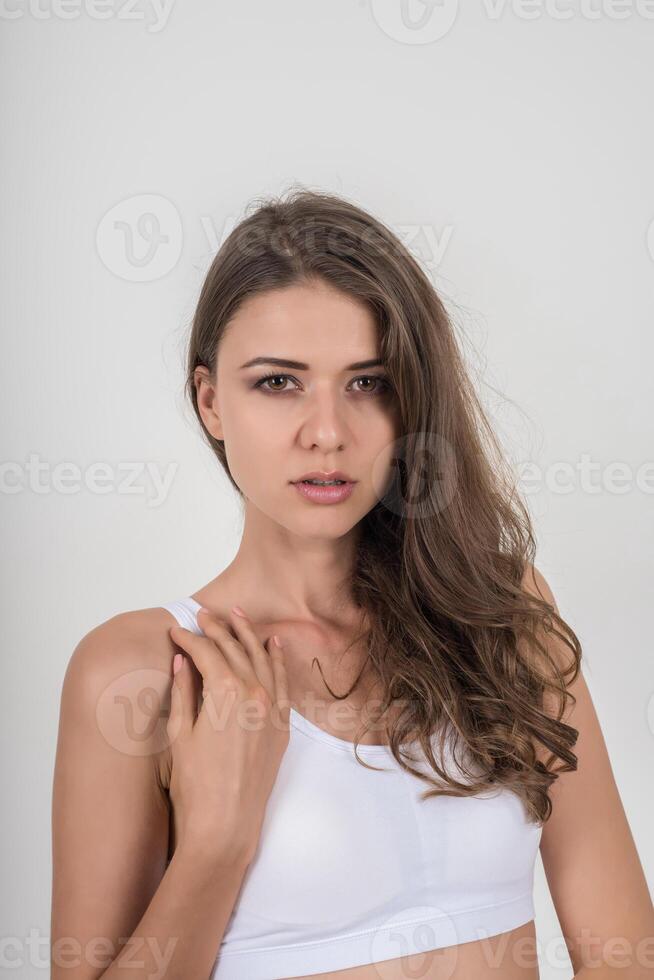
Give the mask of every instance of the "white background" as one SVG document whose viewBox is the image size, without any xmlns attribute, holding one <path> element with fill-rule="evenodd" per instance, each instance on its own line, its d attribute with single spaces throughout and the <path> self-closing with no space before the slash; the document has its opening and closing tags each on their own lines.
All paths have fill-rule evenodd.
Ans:
<svg viewBox="0 0 654 980">
<path fill-rule="evenodd" d="M 2 373 L 4 555 L 2 721 L 3 963 L 22 961 L 21 978 L 46 977 L 50 909 L 50 804 L 61 682 L 71 652 L 85 632 L 121 611 L 153 606 L 196 591 L 229 562 L 239 542 L 239 508 L 182 398 L 184 345 L 201 280 L 218 245 L 254 198 L 281 192 L 293 183 L 343 194 L 392 226 L 418 254 L 468 340 L 471 366 L 512 460 L 536 464 L 528 498 L 540 544 L 537 562 L 584 647 L 585 672 L 602 725 L 620 792 L 650 885 L 654 884 L 652 753 L 654 742 L 652 607 L 654 472 L 652 460 L 652 301 L 654 290 L 654 142 L 651 123 L 654 4 L 582 0 L 542 3 L 408 4 L 405 25 L 399 0 L 206 2 L 94 6 L 81 0 L 5 0 L 2 9 L 2 286 L 5 354 Z M 542 978 L 568 978 L 570 970 L 539 859 L 535 886 Z M 96 463 L 105 464 L 105 479 L 93 481 Z"/>
</svg>

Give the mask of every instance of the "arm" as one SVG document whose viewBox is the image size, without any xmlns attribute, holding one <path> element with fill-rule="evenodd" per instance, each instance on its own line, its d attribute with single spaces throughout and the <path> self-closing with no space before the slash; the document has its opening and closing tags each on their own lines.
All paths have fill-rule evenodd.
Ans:
<svg viewBox="0 0 654 980">
<path fill-rule="evenodd" d="M 577 770 L 560 774 L 549 789 L 554 810 L 543 828 L 540 849 L 545 873 L 576 977 L 603 980 L 618 976 L 630 980 L 654 979 L 654 910 L 644 874 L 616 784 L 602 732 L 586 681 L 581 672 L 568 689 L 576 698 L 576 704 L 569 703 L 563 720 L 579 731 L 574 750 L 578 760 Z M 553 594 L 542 575 L 533 568 L 534 576 L 524 585 L 546 600 L 558 611 Z M 553 655 L 567 662 L 569 653 L 560 638 L 548 638 Z M 539 745 L 539 757 L 544 763 L 549 753 Z"/>
<path fill-rule="evenodd" d="M 166 706 L 170 704 L 173 646 L 164 629 L 156 641 L 142 619 L 157 612 L 148 610 L 114 617 L 85 636 L 71 657 L 63 683 L 52 803 L 53 884 L 52 893 L 51 954 L 52 980 L 95 980 L 99 977 L 133 980 L 165 976 L 169 980 L 207 980 L 248 865 L 239 859 L 229 860 L 214 843 L 180 842 L 167 868 L 170 810 L 160 774 L 166 755 Z"/>
</svg>

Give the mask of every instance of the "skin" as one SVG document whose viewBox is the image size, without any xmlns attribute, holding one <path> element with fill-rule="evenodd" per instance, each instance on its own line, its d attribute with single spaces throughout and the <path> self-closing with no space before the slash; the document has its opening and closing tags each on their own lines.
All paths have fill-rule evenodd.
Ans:
<svg viewBox="0 0 654 980">
<path fill-rule="evenodd" d="M 378 693 L 368 676 L 337 714 L 311 658 L 318 656 L 328 683 L 336 692 L 346 688 L 359 673 L 364 649 L 360 641 L 344 654 L 348 641 L 366 625 L 347 593 L 345 574 L 355 550 L 359 522 L 376 502 L 388 476 L 398 423 L 392 400 L 376 393 L 375 383 L 354 381 L 363 376 L 384 376 L 383 367 L 345 371 L 346 365 L 379 357 L 374 320 L 365 307 L 323 284 L 288 288 L 252 298 L 240 307 L 221 343 L 215 379 L 202 367 L 195 372 L 199 406 L 207 430 L 224 441 L 230 468 L 245 497 L 244 534 L 236 557 L 219 575 L 193 595 L 217 619 L 234 625 L 233 605 L 239 605 L 262 643 L 275 632 L 283 641 L 289 700 L 309 720 L 342 739 L 354 740 L 367 701 Z M 87 725 L 87 737 L 73 739 L 65 716 L 58 750 L 56 786 L 69 785 L 67 795 L 54 793 L 53 813 L 59 870 L 53 895 L 53 934 L 128 936 L 160 883 L 167 858 L 176 852 L 175 825 L 168 798 L 171 770 L 171 747 L 158 743 L 156 725 L 143 742 L 143 756 L 120 765 Z M 563 719 L 579 730 L 577 772 L 561 775 L 551 790 L 555 813 L 542 830 L 541 853 L 548 882 L 576 976 L 602 978 L 616 974 L 609 962 L 592 958 L 620 937 L 630 950 L 631 962 L 619 970 L 622 978 L 654 977 L 654 972 L 638 963 L 637 944 L 654 933 L 654 911 L 587 685 L 582 674 L 570 688 L 577 700 Z M 169 695 L 174 644 L 169 631 L 175 621 L 168 611 L 158 608 L 122 613 L 90 632 L 75 652 L 67 699 L 71 705 L 86 695 L 92 701 L 140 668 L 148 671 L 149 687 L 163 705 Z M 470 980 L 535 980 L 538 976 L 534 921 L 503 935 L 446 949 L 319 975 L 323 980 Z M 312 470 L 341 469 L 358 482 L 348 501 L 328 506 L 307 502 L 289 482 Z M 271 366 L 240 368 L 247 360 L 264 355 L 289 358 L 309 364 L 308 371 Z M 532 568 L 523 586 L 556 605 L 547 581 Z M 268 372 L 293 376 L 271 384 L 284 391 L 262 391 L 253 384 Z M 560 641 L 546 638 L 554 656 L 568 660 Z M 74 980 L 99 976 L 98 970 L 61 973 Z M 371 731 L 361 742 L 383 742 L 380 731 Z M 584 929 L 595 939 L 594 946 L 583 945 Z"/>
</svg>

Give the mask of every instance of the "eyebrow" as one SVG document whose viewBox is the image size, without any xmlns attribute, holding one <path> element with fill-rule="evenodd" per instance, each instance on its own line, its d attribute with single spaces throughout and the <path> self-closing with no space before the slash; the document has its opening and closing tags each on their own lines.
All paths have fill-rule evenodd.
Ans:
<svg viewBox="0 0 654 980">
<path fill-rule="evenodd" d="M 252 359 L 241 365 L 240 370 L 254 366 L 267 364 L 294 369 L 300 371 L 305 371 L 310 370 L 309 364 L 293 360 L 280 358 L 269 356 L 260 356 Z M 343 369 L 345 370 L 359 370 L 379 366 L 383 366 L 383 362 L 378 359 L 371 359 L 353 363 Z"/>
</svg>

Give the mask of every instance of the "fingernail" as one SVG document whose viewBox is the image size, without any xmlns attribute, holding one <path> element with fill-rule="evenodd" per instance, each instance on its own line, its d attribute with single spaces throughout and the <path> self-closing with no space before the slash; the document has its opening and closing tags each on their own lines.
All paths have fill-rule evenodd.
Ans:
<svg viewBox="0 0 654 980">
<path fill-rule="evenodd" d="M 274 636 L 274 640 L 277 646 L 281 648 L 282 648 L 282 644 L 281 640 L 279 636 L 275 634 Z"/>
<path fill-rule="evenodd" d="M 238 606 L 232 606 L 232 611 L 238 615 L 244 618 L 247 618 L 246 613 Z"/>
<path fill-rule="evenodd" d="M 202 606 L 198 609 L 198 613 L 202 612 L 203 613 L 210 614 L 210 612 L 206 607 L 202 607 Z"/>
<path fill-rule="evenodd" d="M 182 665 L 183 660 L 183 656 L 179 653 L 175 655 L 173 662 L 173 673 L 176 674 L 180 669 Z"/>
</svg>

